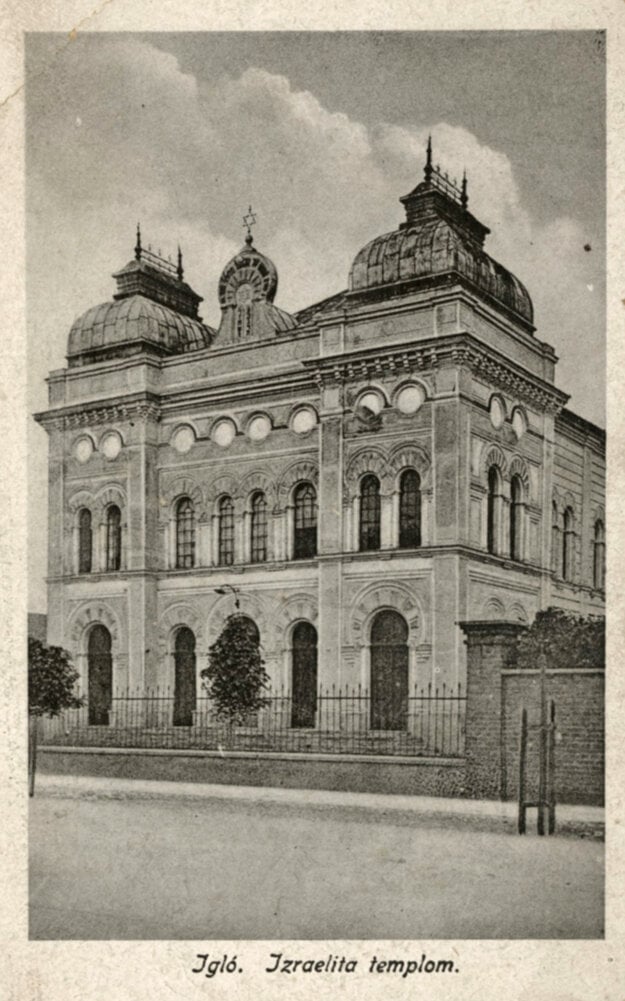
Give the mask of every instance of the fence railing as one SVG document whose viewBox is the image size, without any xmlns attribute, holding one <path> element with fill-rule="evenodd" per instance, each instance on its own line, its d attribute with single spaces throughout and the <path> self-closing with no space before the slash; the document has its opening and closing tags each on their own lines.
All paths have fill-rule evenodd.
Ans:
<svg viewBox="0 0 625 1001">
<path fill-rule="evenodd" d="M 42 741 L 52 745 L 224 750 L 318 753 L 433 756 L 461 756 L 464 752 L 466 698 L 460 685 L 455 691 L 444 685 L 416 688 L 407 696 L 372 695 L 367 689 L 330 686 L 297 698 L 285 690 L 266 692 L 267 704 L 247 719 L 244 725 L 232 725 L 217 716 L 209 699 L 203 693 L 193 702 L 183 701 L 168 689 L 115 692 L 108 703 L 88 701 L 79 709 L 67 711 L 57 718 L 43 720 Z"/>
</svg>

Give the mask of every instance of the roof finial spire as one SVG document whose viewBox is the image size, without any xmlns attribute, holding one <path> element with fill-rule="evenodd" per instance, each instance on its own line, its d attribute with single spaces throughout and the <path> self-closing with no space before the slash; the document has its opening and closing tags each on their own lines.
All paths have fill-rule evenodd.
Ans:
<svg viewBox="0 0 625 1001">
<path fill-rule="evenodd" d="M 183 267 L 183 261 L 181 248 L 179 243 L 178 245 L 178 253 L 177 274 L 179 281 L 183 281 L 184 274 Z"/>
<path fill-rule="evenodd" d="M 424 174 L 426 183 L 430 182 L 433 170 L 432 163 L 432 148 L 431 133 L 428 137 L 426 160 L 426 164 L 424 170 Z"/>
<path fill-rule="evenodd" d="M 468 202 L 467 181 L 466 169 L 464 169 L 463 173 L 461 193 L 461 204 L 464 210 L 466 210 L 468 206 Z"/>
<path fill-rule="evenodd" d="M 136 244 L 134 249 L 135 257 L 137 261 L 141 260 L 142 252 L 141 235 L 139 222 L 137 223 L 136 238 Z"/>
<path fill-rule="evenodd" d="M 252 206 L 250 205 L 248 210 L 248 214 L 243 217 L 243 224 L 247 231 L 245 241 L 248 246 L 251 247 L 253 242 L 253 238 L 251 230 L 251 227 L 256 224 L 256 216 L 252 210 Z"/>
</svg>

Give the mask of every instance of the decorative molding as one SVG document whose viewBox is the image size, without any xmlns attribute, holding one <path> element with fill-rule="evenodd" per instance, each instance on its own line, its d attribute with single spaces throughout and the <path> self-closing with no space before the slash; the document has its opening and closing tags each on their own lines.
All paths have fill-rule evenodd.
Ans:
<svg viewBox="0 0 625 1001">
<path fill-rule="evenodd" d="M 319 472 L 318 465 L 316 461 L 310 458 L 305 458 L 290 464 L 282 473 L 278 482 L 277 493 L 278 505 L 284 507 L 288 502 L 291 492 L 298 482 L 306 481 L 311 482 L 316 489 L 318 488 Z"/>
<path fill-rule="evenodd" d="M 64 408 L 63 410 L 42 412 L 34 415 L 35 419 L 47 429 L 64 430 L 106 424 L 115 425 L 125 421 L 138 419 L 156 421 L 160 420 L 160 408 L 158 400 L 143 399 L 139 400 L 121 400 L 105 405 L 86 404 L 78 408 Z"/>
<path fill-rule="evenodd" d="M 398 612 L 406 619 L 409 629 L 409 645 L 415 647 L 424 641 L 422 624 L 423 620 L 421 605 L 410 586 L 394 580 L 382 583 L 369 583 L 357 593 L 351 604 L 347 619 L 353 645 L 361 648 L 369 644 L 368 632 L 371 620 L 378 611 L 385 609 L 392 609 Z"/>
</svg>

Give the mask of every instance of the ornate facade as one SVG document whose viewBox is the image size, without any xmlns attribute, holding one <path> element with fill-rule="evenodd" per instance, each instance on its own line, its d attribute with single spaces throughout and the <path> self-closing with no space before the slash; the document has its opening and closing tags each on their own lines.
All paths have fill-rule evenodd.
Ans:
<svg viewBox="0 0 625 1001">
<path fill-rule="evenodd" d="M 242 250 L 226 265 L 218 285 L 221 325 L 214 331 L 198 317 L 200 298 L 185 282 L 180 256 L 176 267 L 136 244 L 135 259 L 116 275 L 118 290 L 112 302 L 91 309 L 75 322 L 69 335 L 67 367 L 49 376 L 49 410 L 36 416 L 49 433 L 49 641 L 69 648 L 87 686 L 91 669 L 108 662 L 112 687 L 181 685 L 182 663 L 199 672 L 235 600 L 258 629 L 268 672 L 276 684 L 301 687 L 302 663 L 318 683 L 375 686 L 464 682 L 465 650 L 459 621 L 490 618 L 531 621 L 537 610 L 554 604 L 583 613 L 602 613 L 604 605 L 604 432 L 566 409 L 567 396 L 554 386 L 555 350 L 536 336 L 531 298 L 520 282 L 483 250 L 488 230 L 468 210 L 466 180 L 459 189 L 433 166 L 429 149 L 424 179 L 403 201 L 406 217 L 396 231 L 375 239 L 356 255 L 345 291 L 292 316 L 276 305 L 277 269 L 248 236 Z"/>
</svg>

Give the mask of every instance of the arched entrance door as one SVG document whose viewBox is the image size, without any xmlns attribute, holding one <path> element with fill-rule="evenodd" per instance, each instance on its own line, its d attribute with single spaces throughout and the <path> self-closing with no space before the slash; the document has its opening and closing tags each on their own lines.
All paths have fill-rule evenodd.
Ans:
<svg viewBox="0 0 625 1001">
<path fill-rule="evenodd" d="M 317 704 L 317 632 L 314 626 L 307 622 L 300 622 L 294 627 L 292 641 L 292 687 L 291 726 L 303 728 L 315 726 L 315 719 Z"/>
<path fill-rule="evenodd" d="M 112 702 L 112 670 L 111 637 L 107 628 L 97 623 L 91 630 L 88 639 L 88 725 L 109 725 L 109 712 Z"/>
<path fill-rule="evenodd" d="M 407 726 L 408 696 L 408 627 L 406 621 L 399 613 L 392 610 L 385 610 L 378 613 L 373 622 L 371 630 L 371 728 L 375 730 L 405 730 Z"/>
<path fill-rule="evenodd" d="M 180 726 L 191 726 L 193 722 L 193 712 L 196 707 L 196 670 L 195 637 L 191 629 L 184 626 L 176 631 L 174 653 L 175 671 L 173 724 Z"/>
</svg>

